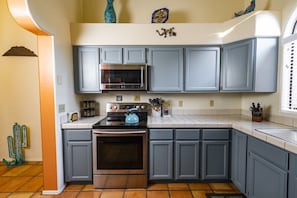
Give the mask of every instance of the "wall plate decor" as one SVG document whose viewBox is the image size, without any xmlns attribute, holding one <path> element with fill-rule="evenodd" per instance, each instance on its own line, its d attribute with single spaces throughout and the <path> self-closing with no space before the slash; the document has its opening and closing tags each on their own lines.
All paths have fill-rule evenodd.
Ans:
<svg viewBox="0 0 297 198">
<path fill-rule="evenodd" d="M 152 17 L 151 22 L 154 23 L 166 23 L 169 17 L 169 9 L 166 8 L 163 8 L 155 10 L 152 14 Z"/>
</svg>

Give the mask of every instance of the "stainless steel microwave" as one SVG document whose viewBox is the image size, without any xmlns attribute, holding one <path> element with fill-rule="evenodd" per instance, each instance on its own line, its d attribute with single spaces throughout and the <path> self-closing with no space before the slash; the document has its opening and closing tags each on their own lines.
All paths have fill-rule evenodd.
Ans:
<svg viewBox="0 0 297 198">
<path fill-rule="evenodd" d="M 114 64 L 100 64 L 100 76 L 101 74 L 100 86 L 101 90 L 147 90 L 147 65 L 134 65 Z"/>
</svg>

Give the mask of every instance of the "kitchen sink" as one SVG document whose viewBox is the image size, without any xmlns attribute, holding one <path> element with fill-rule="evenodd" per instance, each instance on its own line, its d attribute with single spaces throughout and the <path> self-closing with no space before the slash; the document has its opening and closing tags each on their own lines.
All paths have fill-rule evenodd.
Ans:
<svg viewBox="0 0 297 198">
<path fill-rule="evenodd" d="M 257 129 L 255 130 L 272 136 L 273 136 L 284 140 L 292 143 L 297 144 L 297 128 L 264 128 L 262 129 Z"/>
</svg>

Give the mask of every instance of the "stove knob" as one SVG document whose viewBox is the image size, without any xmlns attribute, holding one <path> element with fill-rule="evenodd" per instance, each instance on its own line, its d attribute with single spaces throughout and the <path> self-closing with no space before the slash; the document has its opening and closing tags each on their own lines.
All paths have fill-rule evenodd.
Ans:
<svg viewBox="0 0 297 198">
<path fill-rule="evenodd" d="M 118 109 L 117 105 L 112 105 L 111 108 L 113 110 L 117 110 Z"/>
<path fill-rule="evenodd" d="M 147 107 L 145 105 L 141 105 L 140 108 L 141 109 L 143 110 Z"/>
</svg>

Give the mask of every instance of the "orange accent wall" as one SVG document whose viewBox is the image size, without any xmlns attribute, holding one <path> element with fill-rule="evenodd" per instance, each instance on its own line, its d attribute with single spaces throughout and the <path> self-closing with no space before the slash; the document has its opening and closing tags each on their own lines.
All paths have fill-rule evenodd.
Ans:
<svg viewBox="0 0 297 198">
<path fill-rule="evenodd" d="M 8 6 L 10 11 L 12 15 L 20 26 L 38 36 L 38 54 L 39 78 L 40 100 L 41 122 L 42 149 L 43 161 L 43 169 L 44 185 L 43 190 L 58 190 L 57 177 L 56 142 L 55 117 L 55 109 L 54 86 L 54 61 L 52 36 L 49 36 L 46 32 L 42 30 L 36 25 L 32 19 L 30 14 L 26 6 L 26 0 L 7 0 Z"/>
</svg>

